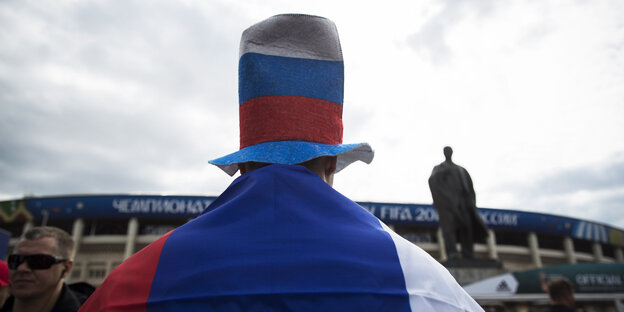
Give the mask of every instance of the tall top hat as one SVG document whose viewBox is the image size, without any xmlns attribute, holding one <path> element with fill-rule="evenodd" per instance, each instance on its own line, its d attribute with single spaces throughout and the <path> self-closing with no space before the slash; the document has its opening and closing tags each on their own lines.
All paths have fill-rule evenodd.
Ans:
<svg viewBox="0 0 624 312">
<path fill-rule="evenodd" d="M 254 25 L 243 32 L 240 47 L 239 72 L 239 100 L 240 150 L 226 156 L 209 161 L 232 176 L 238 169 L 238 164 L 251 161 L 268 163 L 295 164 L 322 156 L 337 156 L 336 173 L 358 159 L 369 164 L 375 154 L 368 143 L 342 144 L 343 131 L 342 120 L 344 76 L 342 52 L 336 27 L 332 21 L 322 17 L 294 14 L 276 15 Z"/>
</svg>

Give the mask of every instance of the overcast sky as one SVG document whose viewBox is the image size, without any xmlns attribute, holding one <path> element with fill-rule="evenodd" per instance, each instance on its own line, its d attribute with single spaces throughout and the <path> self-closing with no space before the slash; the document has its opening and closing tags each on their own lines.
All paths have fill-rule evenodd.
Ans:
<svg viewBox="0 0 624 312">
<path fill-rule="evenodd" d="M 240 32 L 252 24 L 278 13 L 306 13 L 328 17 L 337 24 L 345 60 L 344 143 L 369 142 L 377 152 L 372 164 L 355 163 L 335 176 L 335 188 L 353 200 L 428 204 L 432 202 L 427 183 L 432 167 L 444 160 L 442 149 L 447 144 L 455 149 L 454 161 L 468 170 L 474 180 L 478 207 L 544 212 L 592 220 L 624 228 L 624 2 L 620 0 L 536 1 L 462 1 L 452 0 L 390 1 L 180 1 L 0 1 L 0 200 L 32 195 L 123 193 L 219 195 L 234 179 L 206 162 L 239 149 L 237 75 Z"/>
</svg>

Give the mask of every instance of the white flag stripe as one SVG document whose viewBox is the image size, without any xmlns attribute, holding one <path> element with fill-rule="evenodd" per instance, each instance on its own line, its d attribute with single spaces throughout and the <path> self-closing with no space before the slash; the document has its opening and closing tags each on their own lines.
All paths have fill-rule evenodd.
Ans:
<svg viewBox="0 0 624 312">
<path fill-rule="evenodd" d="M 397 234 L 380 221 L 384 230 L 389 233 L 396 247 L 399 259 L 405 280 L 406 288 L 410 298 L 410 306 L 413 311 L 439 311 L 443 312 L 472 311 L 484 311 L 455 280 L 448 270 L 426 252 Z"/>
</svg>

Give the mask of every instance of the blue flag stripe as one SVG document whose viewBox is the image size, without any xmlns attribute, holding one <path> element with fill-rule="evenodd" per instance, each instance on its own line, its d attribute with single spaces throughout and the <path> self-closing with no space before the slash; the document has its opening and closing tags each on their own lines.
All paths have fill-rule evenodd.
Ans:
<svg viewBox="0 0 624 312">
<path fill-rule="evenodd" d="M 246 53 L 239 59 L 239 104 L 243 105 L 247 100 L 258 97 L 277 95 L 286 95 L 307 97 L 325 100 L 341 105 L 343 104 L 343 93 L 344 75 L 343 62 L 284 57 L 254 53 Z"/>
<path fill-rule="evenodd" d="M 148 302 L 148 311 L 180 310 L 211 306 L 218 310 L 280 310 L 284 307 L 299 311 L 344 311 L 367 310 L 410 311 L 409 300 L 401 267 L 393 240 L 376 218 L 364 209 L 333 190 L 315 174 L 300 166 L 272 165 L 241 176 L 216 200 L 207 212 L 172 233 L 164 246 Z"/>
</svg>

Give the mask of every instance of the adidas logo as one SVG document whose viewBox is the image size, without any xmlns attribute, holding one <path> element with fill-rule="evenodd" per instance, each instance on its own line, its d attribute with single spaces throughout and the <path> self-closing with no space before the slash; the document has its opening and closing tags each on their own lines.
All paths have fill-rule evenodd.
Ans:
<svg viewBox="0 0 624 312">
<path fill-rule="evenodd" d="M 510 292 L 511 290 L 506 282 L 506 281 L 502 280 L 496 288 L 496 291 L 499 292 Z"/>
</svg>

